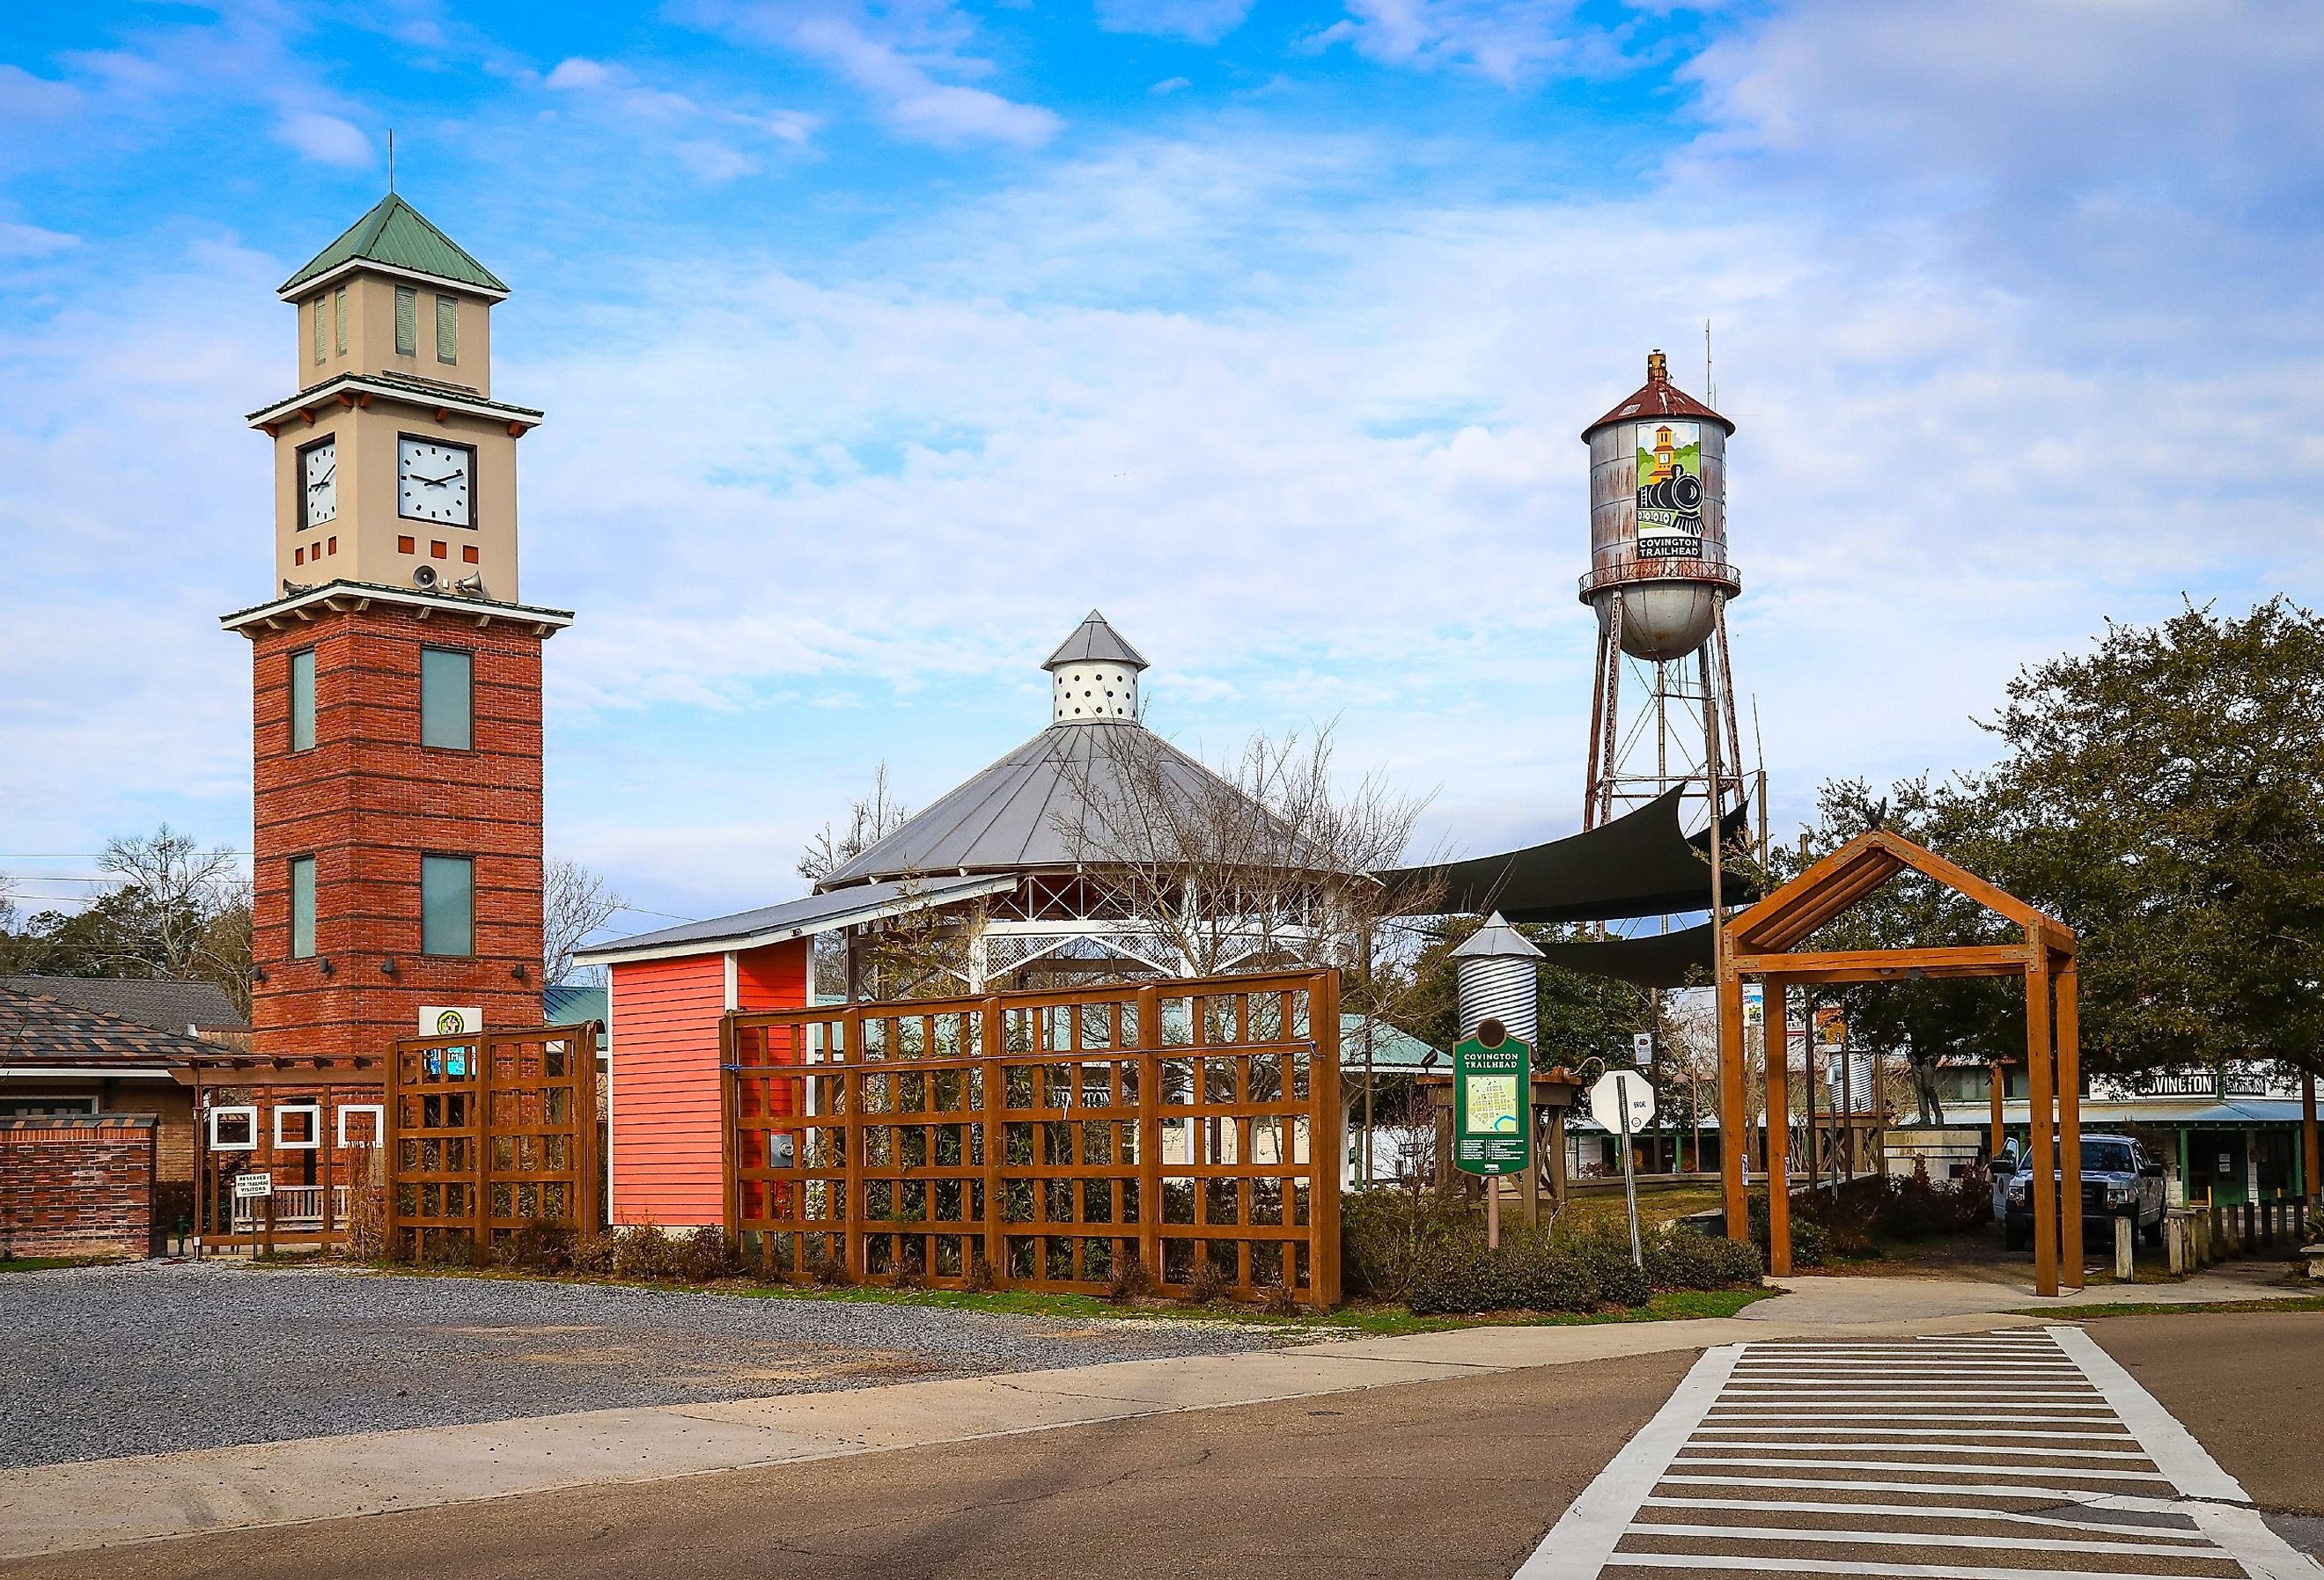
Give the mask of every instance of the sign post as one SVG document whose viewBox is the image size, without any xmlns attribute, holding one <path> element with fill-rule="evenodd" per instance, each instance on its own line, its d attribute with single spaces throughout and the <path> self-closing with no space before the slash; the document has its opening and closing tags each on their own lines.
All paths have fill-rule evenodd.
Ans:
<svg viewBox="0 0 2324 1580">
<path fill-rule="evenodd" d="M 1499 1247 L 1499 1177 L 1517 1173 L 1532 1167 L 1531 1079 L 1533 1052 L 1529 1044 L 1509 1035 L 1499 1020 L 1488 1019 L 1453 1049 L 1454 1116 L 1453 1162 L 1459 1170 L 1486 1178 L 1488 1247 Z"/>
<path fill-rule="evenodd" d="M 1602 1126 L 1620 1132 L 1628 1224 L 1634 1265 L 1643 1269 L 1643 1254 L 1637 1205 L 1632 1137 L 1635 1129 L 1651 1122 L 1657 1109 L 1650 1084 L 1635 1072 L 1610 1070 L 1592 1085 L 1588 1096 L 1592 1118 Z"/>
</svg>

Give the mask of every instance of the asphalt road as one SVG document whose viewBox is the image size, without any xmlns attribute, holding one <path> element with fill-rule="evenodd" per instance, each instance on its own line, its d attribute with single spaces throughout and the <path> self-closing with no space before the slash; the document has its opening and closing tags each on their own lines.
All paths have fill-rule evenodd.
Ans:
<svg viewBox="0 0 2324 1580">
<path fill-rule="evenodd" d="M 0 1566 L 0 1575 L 103 1580 L 230 1574 L 241 1580 L 425 1575 L 448 1580 L 844 1577 L 1100 1575 L 1148 1580 L 1182 1576 L 1474 1576 L 1507 1580 L 1614 1454 L 1658 1410 L 1699 1356 L 1680 1353 L 1147 1418 L 782 1467 L 527 1497 L 294 1528 L 245 1531 Z M 2093 1320 L 2087 1331 L 2189 1428 L 2297 1544 L 2317 1551 L 2324 1518 L 2324 1316 L 2251 1314 Z"/>
<path fill-rule="evenodd" d="M 242 1580 L 426 1575 L 433 1580 L 626 1580 L 673 1575 L 688 1580 L 1098 1575 L 1158 1580 L 1179 1576 L 1412 1576 L 1507 1580 L 1552 1520 L 1654 1410 L 1696 1357 L 1683 1353 L 1131 1420 L 771 1469 L 535 1496 L 316 1526 L 240 1532 L 109 1552 L 83 1552 L 0 1568 L 0 1574 L 90 1580 L 230 1574 Z"/>
</svg>

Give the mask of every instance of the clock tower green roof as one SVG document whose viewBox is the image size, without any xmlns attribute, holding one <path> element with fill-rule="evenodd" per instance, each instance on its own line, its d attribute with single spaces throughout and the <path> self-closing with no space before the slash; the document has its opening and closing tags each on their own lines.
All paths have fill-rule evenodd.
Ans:
<svg viewBox="0 0 2324 1580">
<path fill-rule="evenodd" d="M 281 286 L 277 294 L 287 294 L 306 282 L 353 261 L 371 262 L 473 286 L 486 291 L 505 294 L 508 287 L 400 196 L 392 190 L 374 208 Z"/>
</svg>

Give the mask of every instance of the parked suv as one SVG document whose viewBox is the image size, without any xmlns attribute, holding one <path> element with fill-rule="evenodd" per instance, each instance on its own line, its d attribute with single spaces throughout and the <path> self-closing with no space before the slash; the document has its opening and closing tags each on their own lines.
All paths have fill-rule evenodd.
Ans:
<svg viewBox="0 0 2324 1580">
<path fill-rule="evenodd" d="M 2081 1138 L 2082 1209 L 2087 1240 L 2092 1225 L 2100 1225 L 2101 1243 L 2111 1243 L 2111 1220 L 2127 1217 L 2151 1247 L 2161 1245 L 2164 1209 L 2163 1169 L 2129 1136 L 2085 1133 Z M 2008 1152 L 1994 1162 L 1996 1212 L 2004 1223 L 2006 1245 L 2014 1252 L 2032 1243 L 2034 1222 L 2030 1202 L 2031 1169 L 2013 1141 Z M 2059 1177 L 2053 1151 L 2053 1180 Z"/>
</svg>

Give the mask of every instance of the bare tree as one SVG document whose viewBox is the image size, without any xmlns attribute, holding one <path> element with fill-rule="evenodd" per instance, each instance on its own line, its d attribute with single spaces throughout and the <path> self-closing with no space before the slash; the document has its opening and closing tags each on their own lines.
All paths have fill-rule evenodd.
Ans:
<svg viewBox="0 0 2324 1580">
<path fill-rule="evenodd" d="M 909 809 L 892 791 L 885 761 L 877 763 L 869 792 L 853 801 L 844 823 L 826 823 L 810 840 L 795 867 L 801 876 L 818 883 L 899 828 L 909 818 Z M 897 936 L 881 935 L 873 951 L 858 966 L 893 996 L 910 996 L 899 988 L 902 982 L 934 978 L 936 972 L 918 964 L 930 950 L 959 952 L 956 941 L 932 938 L 927 918 L 905 921 Z M 846 938 L 840 934 L 825 933 L 815 937 L 810 959 L 811 989 L 817 993 L 846 992 Z"/>
<path fill-rule="evenodd" d="M 909 816 L 908 808 L 894 794 L 890 784 L 888 768 L 884 761 L 876 765 L 871 791 L 853 802 L 844 826 L 828 822 L 814 836 L 797 864 L 797 872 L 811 882 L 819 882 L 903 825 Z"/>
<path fill-rule="evenodd" d="M 571 956 L 627 902 L 600 874 L 568 858 L 556 857 L 545 863 L 543 897 L 543 984 L 549 986 L 565 983 L 575 970 Z"/>
<path fill-rule="evenodd" d="M 1254 737 L 1238 761 L 1218 772 L 1197 763 L 1140 726 L 1108 726 L 1095 733 L 1090 757 L 1067 761 L 1064 773 L 1074 804 L 1058 814 L 1058 827 L 1081 866 L 1113 892 L 1125 917 L 1135 920 L 1185 975 L 1291 965 L 1330 965 L 1369 973 L 1384 912 L 1382 885 L 1371 875 L 1401 859 L 1425 801 L 1400 796 L 1376 772 L 1343 788 L 1334 780 L 1332 725 L 1311 736 Z"/>
<path fill-rule="evenodd" d="M 98 868 L 118 881 L 121 898 L 133 910 L 152 953 L 148 962 L 163 977 L 184 978 L 198 974 L 208 921 L 244 885 L 236 857 L 224 847 L 204 851 L 191 836 L 174 832 L 164 822 L 152 836 L 112 837 L 97 861 Z"/>
</svg>

